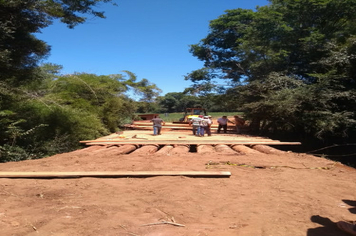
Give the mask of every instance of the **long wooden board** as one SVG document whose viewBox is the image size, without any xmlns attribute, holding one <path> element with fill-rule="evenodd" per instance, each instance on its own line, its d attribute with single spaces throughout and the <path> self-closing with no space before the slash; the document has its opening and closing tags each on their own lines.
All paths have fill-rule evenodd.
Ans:
<svg viewBox="0 0 356 236">
<path fill-rule="evenodd" d="M 105 171 L 103 172 L 0 172 L 0 178 L 47 178 L 45 179 L 52 178 L 78 178 L 85 177 L 108 178 L 134 177 L 142 177 L 165 176 L 177 176 L 200 177 L 230 177 L 232 172 L 224 171 Z"/>
<path fill-rule="evenodd" d="M 222 144 L 231 145 L 239 145 L 237 144 L 246 145 L 258 145 L 256 144 L 265 145 L 301 145 L 301 143 L 299 142 L 291 142 L 269 141 L 241 141 L 219 140 L 125 140 L 115 141 L 107 140 L 103 141 L 97 140 L 88 140 L 86 141 L 81 141 L 79 142 L 84 143 L 87 145 L 95 145 L 106 144 L 104 145 L 113 144 L 125 144 L 148 145 L 152 144 L 161 145 L 172 145 L 176 144 L 183 145 L 203 145 L 201 144 L 210 145 Z"/>
<path fill-rule="evenodd" d="M 136 121 L 132 124 L 124 125 L 127 127 L 149 127 L 153 128 L 153 126 L 151 122 L 136 122 Z M 192 129 L 192 126 L 187 123 L 188 124 L 172 123 L 164 123 L 166 124 L 162 126 L 162 128 L 167 127 L 187 127 L 191 129 Z M 228 128 L 229 127 L 235 128 L 237 126 L 230 124 L 228 124 Z M 211 127 L 216 128 L 218 127 L 218 124 L 212 124 Z"/>
<path fill-rule="evenodd" d="M 153 126 L 151 125 L 130 125 L 125 127 L 130 128 L 137 130 L 153 130 Z M 167 129 L 184 130 L 192 130 L 192 127 L 190 126 L 162 126 L 162 129 Z M 235 126 L 228 126 L 227 130 L 231 130 L 231 129 L 235 131 Z M 212 125 L 211 130 L 217 130 L 218 128 L 217 126 L 213 126 Z"/>
</svg>

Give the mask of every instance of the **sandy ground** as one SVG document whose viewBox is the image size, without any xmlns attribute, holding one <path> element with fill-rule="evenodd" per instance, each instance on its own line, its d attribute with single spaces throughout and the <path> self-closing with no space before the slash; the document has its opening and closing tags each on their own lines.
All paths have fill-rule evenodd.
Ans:
<svg viewBox="0 0 356 236">
<path fill-rule="evenodd" d="M 46 235 L 79 235 L 88 236 L 92 235 L 155 236 L 165 235 L 212 236 L 253 236 L 257 235 L 270 236 L 322 236 L 347 235 L 337 229 L 335 222 L 342 220 L 351 221 L 356 219 L 356 173 L 354 169 L 332 161 L 308 155 L 287 152 L 272 154 L 266 154 L 252 149 L 249 153 L 228 152 L 212 150 L 204 154 L 175 151 L 170 154 L 160 155 L 148 152 L 133 152 L 129 154 L 117 154 L 99 149 L 61 154 L 43 159 L 0 164 L 0 171 L 172 171 L 203 171 L 214 170 L 231 172 L 230 178 L 196 178 L 181 176 L 161 176 L 141 178 L 83 178 L 61 179 L 0 179 L 0 235 L 34 235 L 39 236 Z"/>
</svg>

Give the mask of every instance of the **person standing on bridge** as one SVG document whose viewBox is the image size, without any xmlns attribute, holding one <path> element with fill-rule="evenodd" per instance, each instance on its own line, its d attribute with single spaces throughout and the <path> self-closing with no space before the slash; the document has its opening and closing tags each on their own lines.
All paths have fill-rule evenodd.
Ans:
<svg viewBox="0 0 356 236">
<path fill-rule="evenodd" d="M 204 136 L 204 130 L 206 134 L 207 133 L 208 136 L 211 136 L 211 129 L 210 129 L 212 122 L 210 119 L 211 115 L 210 117 L 208 116 L 204 116 L 202 120 L 202 128 L 201 128 L 202 130 L 201 135 Z"/>
<path fill-rule="evenodd" d="M 159 135 L 161 135 L 162 124 L 165 125 L 165 122 L 158 116 L 154 118 L 150 121 L 153 122 L 153 128 L 154 134 L 153 134 L 154 136 Z"/>
<path fill-rule="evenodd" d="M 228 116 L 223 116 L 219 118 L 218 117 L 217 123 L 218 121 L 218 128 L 217 133 L 220 133 L 221 129 L 223 129 L 223 132 L 226 133 L 227 133 L 227 124 L 228 122 L 234 124 L 235 124 L 235 123 L 231 121 L 226 117 Z"/>
<path fill-rule="evenodd" d="M 202 117 L 204 116 L 200 115 L 197 117 L 192 118 L 189 122 L 189 125 L 192 125 L 193 129 L 192 128 L 193 134 L 193 135 L 197 136 L 201 136 L 201 130 L 202 126 L 201 125 L 202 121 Z"/>
</svg>

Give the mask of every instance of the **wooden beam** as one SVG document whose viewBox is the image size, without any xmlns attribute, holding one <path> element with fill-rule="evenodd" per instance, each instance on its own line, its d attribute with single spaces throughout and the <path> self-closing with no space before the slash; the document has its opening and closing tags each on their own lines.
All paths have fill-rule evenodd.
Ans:
<svg viewBox="0 0 356 236">
<path fill-rule="evenodd" d="M 132 125 L 130 126 L 126 126 L 127 128 L 131 128 L 135 130 L 153 130 L 153 126 L 136 125 Z M 192 130 L 192 127 L 190 126 L 162 126 L 162 129 L 166 129 L 183 130 Z M 228 126 L 227 130 L 229 131 L 230 130 L 236 131 L 236 127 L 234 126 Z M 211 127 L 211 130 L 216 130 L 218 129 L 217 125 L 216 127 Z"/>
<path fill-rule="evenodd" d="M 183 145 L 202 145 L 200 144 L 211 145 L 223 144 L 230 145 L 255 145 L 259 144 L 264 145 L 301 145 L 301 143 L 299 142 L 291 142 L 269 141 L 260 141 L 262 142 L 257 141 L 253 141 L 221 140 L 122 140 L 118 141 L 108 140 L 103 141 L 97 140 L 88 140 L 86 141 L 80 141 L 80 143 L 84 143 L 87 145 L 91 145 L 114 144 L 125 144 L 148 145 L 154 144 L 161 145 L 172 145 L 176 144 Z"/>
<path fill-rule="evenodd" d="M 155 137 L 145 136 L 147 138 L 132 138 L 128 137 L 123 139 L 121 138 L 100 138 L 92 140 L 86 140 L 80 141 L 80 143 L 97 142 L 111 142 L 140 141 L 144 141 L 142 142 L 151 141 L 169 141 L 169 142 L 173 141 L 173 142 L 177 141 L 179 142 L 183 141 L 212 142 L 216 142 L 214 141 L 220 142 L 224 141 L 233 142 L 282 142 L 279 140 L 275 140 L 266 138 L 254 137 L 247 137 L 227 136 L 223 137 L 219 136 L 211 137 L 196 137 L 192 135 L 182 136 L 176 133 L 177 137 L 171 137 L 171 139 L 165 139 L 165 136 L 160 136 L 159 138 Z M 213 138 L 217 137 L 217 139 Z"/>
<path fill-rule="evenodd" d="M 232 172 L 224 171 L 104 171 L 102 172 L 0 172 L 0 178 L 43 178 L 47 179 L 58 178 L 79 178 L 84 177 L 107 178 L 135 177 L 137 178 L 142 177 L 165 176 L 177 176 L 200 177 L 230 177 Z"/>
</svg>

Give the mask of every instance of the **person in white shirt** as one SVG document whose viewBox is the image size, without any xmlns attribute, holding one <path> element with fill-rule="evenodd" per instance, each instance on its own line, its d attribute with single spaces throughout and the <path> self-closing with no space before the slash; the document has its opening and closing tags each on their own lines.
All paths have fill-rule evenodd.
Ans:
<svg viewBox="0 0 356 236">
<path fill-rule="evenodd" d="M 200 116 L 198 117 L 192 118 L 189 123 L 189 125 L 192 125 L 193 129 L 193 135 L 200 136 L 201 136 L 201 127 L 202 117 L 204 116 Z"/>
<path fill-rule="evenodd" d="M 226 117 L 228 116 L 222 116 L 220 119 L 219 117 L 217 121 L 218 123 L 218 128 L 217 133 L 220 133 L 221 129 L 223 129 L 224 133 L 227 133 L 227 124 L 228 122 L 234 124 L 235 124 L 235 123 L 231 121 Z"/>
<path fill-rule="evenodd" d="M 202 125 L 203 131 L 205 131 L 205 134 L 206 132 L 208 136 L 211 136 L 211 129 L 210 129 L 212 122 L 209 116 L 204 116 L 202 121 Z M 204 132 L 202 132 L 201 131 L 202 136 L 204 136 Z"/>
</svg>

